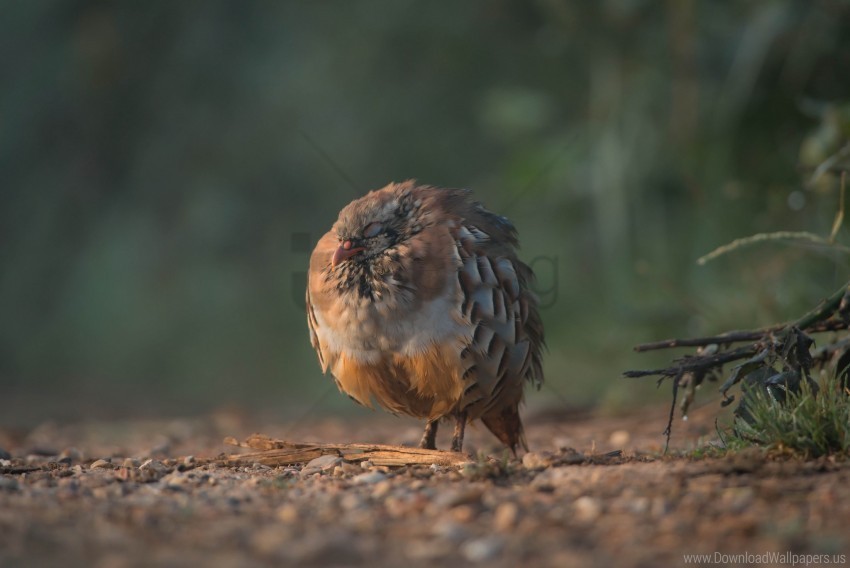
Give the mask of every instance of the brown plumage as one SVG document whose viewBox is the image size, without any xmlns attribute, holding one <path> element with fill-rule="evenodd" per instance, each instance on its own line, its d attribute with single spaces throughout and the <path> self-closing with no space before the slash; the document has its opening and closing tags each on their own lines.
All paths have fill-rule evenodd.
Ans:
<svg viewBox="0 0 850 568">
<path fill-rule="evenodd" d="M 421 446 L 434 449 L 438 420 L 452 415 L 457 421 L 451 449 L 461 451 L 465 423 L 480 418 L 489 430 L 515 453 L 517 444 L 527 449 L 518 410 L 526 380 L 539 387 L 543 380 L 541 358 L 543 331 L 535 297 L 528 288 L 533 271 L 516 257 L 517 237 L 511 222 L 486 210 L 466 190 L 433 188 L 409 181 L 386 186 L 350 203 L 341 212 L 333 228 L 320 239 L 311 257 L 306 300 L 311 339 L 324 372 L 331 371 L 341 391 L 370 408 L 373 400 L 391 412 L 428 420 Z"/>
</svg>

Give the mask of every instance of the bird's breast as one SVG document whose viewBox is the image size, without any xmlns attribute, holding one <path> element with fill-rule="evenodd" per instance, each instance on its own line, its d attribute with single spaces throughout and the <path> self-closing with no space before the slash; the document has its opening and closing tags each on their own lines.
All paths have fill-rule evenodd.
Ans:
<svg viewBox="0 0 850 568">
<path fill-rule="evenodd" d="M 468 343 L 474 330 L 464 319 L 460 309 L 462 303 L 456 294 L 446 294 L 419 305 L 414 311 L 407 303 L 395 301 L 390 297 L 374 300 L 353 298 L 349 301 L 331 303 L 325 310 L 319 309 L 315 310 L 317 337 L 330 353 L 344 353 L 351 359 L 365 363 L 374 362 L 384 354 L 411 356 L 419 355 L 432 346 L 447 343 L 456 345 L 458 352 Z"/>
</svg>

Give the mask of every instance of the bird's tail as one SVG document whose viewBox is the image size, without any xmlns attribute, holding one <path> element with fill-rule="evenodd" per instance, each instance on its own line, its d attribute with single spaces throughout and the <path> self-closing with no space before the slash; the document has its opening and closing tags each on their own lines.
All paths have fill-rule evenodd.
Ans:
<svg viewBox="0 0 850 568">
<path fill-rule="evenodd" d="M 510 405 L 501 409 L 492 411 L 482 416 L 481 419 L 485 426 L 502 442 L 509 447 L 515 457 L 518 444 L 527 452 L 528 448 L 524 433 L 523 426 L 519 414 L 517 405 Z"/>
</svg>

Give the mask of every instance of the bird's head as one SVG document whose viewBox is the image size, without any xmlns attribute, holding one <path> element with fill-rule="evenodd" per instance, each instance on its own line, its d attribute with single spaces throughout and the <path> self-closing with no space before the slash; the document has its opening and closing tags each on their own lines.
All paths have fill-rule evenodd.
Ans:
<svg viewBox="0 0 850 568">
<path fill-rule="evenodd" d="M 381 190 L 374 191 L 361 198 L 354 201 L 343 209 L 333 229 L 337 236 L 339 244 L 332 257 L 331 264 L 333 268 L 345 262 L 367 262 L 382 255 L 387 251 L 410 237 L 421 229 L 417 221 L 417 211 L 420 205 L 413 197 L 406 184 L 392 184 Z"/>
</svg>

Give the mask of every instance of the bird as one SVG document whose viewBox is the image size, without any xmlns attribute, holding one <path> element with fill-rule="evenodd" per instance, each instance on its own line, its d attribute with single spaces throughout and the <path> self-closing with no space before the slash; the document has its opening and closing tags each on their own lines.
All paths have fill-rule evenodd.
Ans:
<svg viewBox="0 0 850 568">
<path fill-rule="evenodd" d="M 331 372 L 340 391 L 360 404 L 374 409 L 375 403 L 392 413 L 426 420 L 420 448 L 435 449 L 439 421 L 455 419 L 451 450 L 461 453 L 466 424 L 479 419 L 516 457 L 518 445 L 528 451 L 519 409 L 527 383 L 539 388 L 543 382 L 542 359 L 544 336 L 537 298 L 531 289 L 534 276 L 532 269 L 517 258 L 518 238 L 513 224 L 505 217 L 492 213 L 474 199 L 470 190 L 420 185 L 413 179 L 376 189 L 344 206 L 332 228 L 321 237 L 311 254 L 306 294 L 307 317 L 312 347 L 316 350 L 323 373 Z"/>
</svg>

